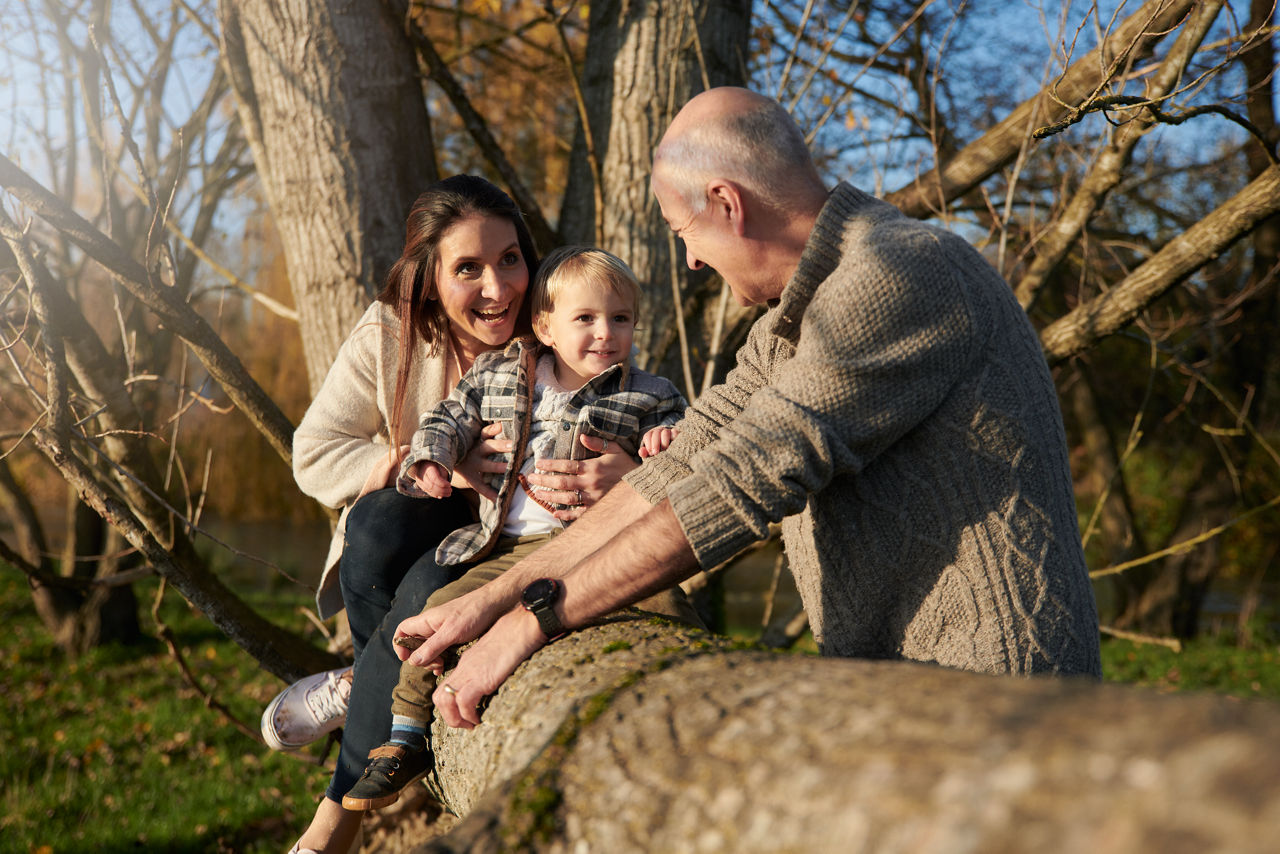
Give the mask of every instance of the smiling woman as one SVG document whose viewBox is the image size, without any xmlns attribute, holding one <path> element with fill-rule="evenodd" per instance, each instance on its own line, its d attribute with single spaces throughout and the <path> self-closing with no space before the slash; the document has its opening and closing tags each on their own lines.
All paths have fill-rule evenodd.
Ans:
<svg viewBox="0 0 1280 854">
<path fill-rule="evenodd" d="M 456 222 L 440 238 L 438 252 L 438 270 L 429 292 L 436 298 L 449 323 L 449 335 L 460 361 L 472 362 L 476 356 L 508 341 L 515 329 L 518 311 L 529 280 L 529 270 L 520 247 L 515 226 L 512 222 L 491 216 L 473 215 Z"/>
<path fill-rule="evenodd" d="M 472 522 L 476 496 L 494 498 L 484 476 L 504 470 L 491 456 L 511 451 L 512 443 L 489 430 L 454 470 L 453 495 L 441 501 L 402 496 L 392 486 L 418 418 L 446 396 L 478 358 L 530 329 L 524 295 L 537 266 L 534 244 L 518 208 L 504 192 L 480 177 L 461 175 L 436 183 L 418 198 L 408 216 L 403 253 L 389 271 L 386 285 L 347 339 L 294 436 L 294 474 L 302 491 L 343 512 L 316 599 L 323 618 L 347 610 L 357 667 L 306 677 L 282 692 L 262 715 L 263 736 L 276 749 L 296 749 L 345 724 L 337 769 L 300 848 L 345 850 L 358 831 L 360 813 L 343 810 L 340 802 L 364 768 L 368 754 L 390 731 L 390 696 L 399 674 L 399 660 L 391 648 L 392 630 L 402 620 L 419 612 L 430 594 L 462 573 L 460 568 L 439 566 L 433 558 L 443 537 Z M 594 501 L 636 464 L 625 454 L 596 447 L 606 451 L 593 460 L 547 460 L 547 471 L 568 462 L 572 474 L 534 475 L 556 500 L 574 504 L 575 514 Z"/>
</svg>

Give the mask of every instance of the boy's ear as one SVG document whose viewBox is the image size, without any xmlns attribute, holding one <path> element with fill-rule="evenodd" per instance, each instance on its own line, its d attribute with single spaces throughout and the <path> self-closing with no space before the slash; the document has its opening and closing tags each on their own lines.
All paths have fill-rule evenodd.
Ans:
<svg viewBox="0 0 1280 854">
<path fill-rule="evenodd" d="M 544 345 L 549 347 L 553 346 L 553 340 L 546 325 L 544 316 L 541 315 L 532 321 L 532 325 L 533 331 L 538 340 Z"/>
</svg>

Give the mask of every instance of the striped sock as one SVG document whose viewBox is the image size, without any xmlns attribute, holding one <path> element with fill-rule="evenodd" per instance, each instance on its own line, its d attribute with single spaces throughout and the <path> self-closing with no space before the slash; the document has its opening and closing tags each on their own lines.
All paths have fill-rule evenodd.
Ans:
<svg viewBox="0 0 1280 854">
<path fill-rule="evenodd" d="M 426 726 L 424 722 L 411 717 L 400 715 L 393 715 L 390 742 L 403 745 L 412 751 L 420 751 L 426 747 Z"/>
</svg>

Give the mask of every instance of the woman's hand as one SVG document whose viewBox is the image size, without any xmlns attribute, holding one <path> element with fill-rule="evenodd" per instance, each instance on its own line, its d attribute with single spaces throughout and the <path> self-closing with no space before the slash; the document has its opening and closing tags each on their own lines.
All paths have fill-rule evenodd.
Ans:
<svg viewBox="0 0 1280 854">
<path fill-rule="evenodd" d="M 572 509 L 556 511 L 554 515 L 564 521 L 575 520 L 590 506 L 601 498 L 629 472 L 638 466 L 633 459 L 615 444 L 598 437 L 583 435 L 580 440 L 586 448 L 601 453 L 600 457 L 588 460 L 540 460 L 537 467 L 542 473 L 530 473 L 527 478 L 531 484 L 548 488 L 554 491 L 540 494 L 546 499 L 559 504 L 570 505 Z"/>
<path fill-rule="evenodd" d="M 491 454 L 508 453 L 513 450 L 514 443 L 507 439 L 501 438 L 502 424 L 492 423 L 483 428 L 480 439 L 464 459 L 456 464 L 451 482 L 455 487 L 471 489 L 483 497 L 492 501 L 496 500 L 497 494 L 486 482 L 485 475 L 494 473 L 501 474 L 506 470 L 506 463 L 490 459 Z"/>
<path fill-rule="evenodd" d="M 409 446 L 405 445 L 400 448 L 399 454 L 393 456 L 389 450 L 374 466 L 367 477 L 358 495 L 357 500 L 372 492 L 385 488 L 395 486 L 399 468 L 399 462 L 408 452 Z"/>
</svg>

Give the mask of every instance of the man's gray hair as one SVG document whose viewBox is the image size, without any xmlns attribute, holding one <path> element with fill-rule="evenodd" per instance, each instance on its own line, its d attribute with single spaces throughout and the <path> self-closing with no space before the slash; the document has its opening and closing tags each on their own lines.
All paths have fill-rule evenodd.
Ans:
<svg viewBox="0 0 1280 854">
<path fill-rule="evenodd" d="M 666 170 L 664 178 L 692 209 L 693 214 L 701 213 L 707 204 L 706 183 L 715 178 L 723 178 L 743 186 L 772 208 L 786 211 L 792 207 L 791 201 L 807 190 L 806 183 L 822 186 L 802 132 L 782 106 L 773 101 L 762 101 L 758 106 L 711 121 L 685 131 L 673 140 L 664 141 L 655 153 L 654 165 L 663 164 Z"/>
</svg>

